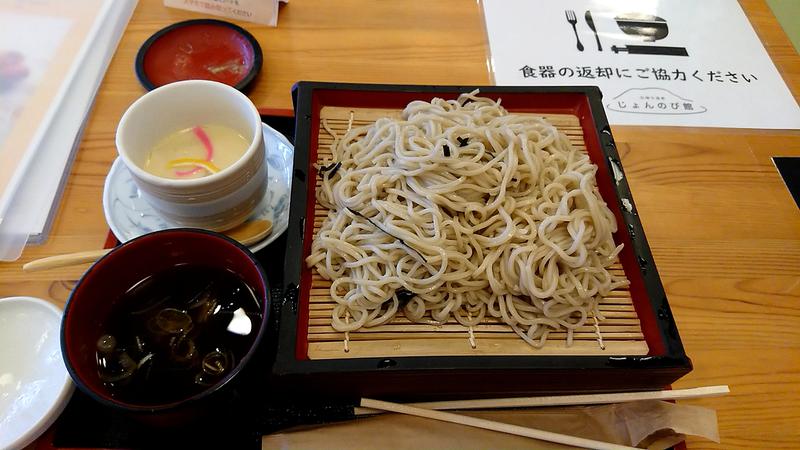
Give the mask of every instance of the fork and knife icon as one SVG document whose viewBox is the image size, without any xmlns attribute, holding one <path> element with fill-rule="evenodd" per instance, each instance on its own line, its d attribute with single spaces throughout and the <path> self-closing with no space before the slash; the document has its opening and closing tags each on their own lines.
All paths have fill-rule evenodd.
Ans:
<svg viewBox="0 0 800 450">
<path fill-rule="evenodd" d="M 568 22 L 572 25 L 573 29 L 577 42 L 577 47 L 579 51 L 583 51 L 584 47 L 579 38 L 577 31 L 577 18 L 574 10 L 565 10 L 566 17 Z M 598 49 L 598 51 L 602 51 L 602 47 L 591 13 L 588 9 L 585 14 L 585 20 L 590 29 L 594 32 Z"/>
</svg>

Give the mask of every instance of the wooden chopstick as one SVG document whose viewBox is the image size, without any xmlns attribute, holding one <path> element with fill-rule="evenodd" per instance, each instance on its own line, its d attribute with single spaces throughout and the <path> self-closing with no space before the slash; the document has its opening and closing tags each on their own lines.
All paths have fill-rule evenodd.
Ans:
<svg viewBox="0 0 800 450">
<path fill-rule="evenodd" d="M 27 272 L 44 270 L 86 263 L 92 263 L 112 250 L 110 249 L 101 249 L 52 256 L 31 261 L 23 265 L 22 269 Z"/>
<path fill-rule="evenodd" d="M 673 400 L 721 396 L 730 392 L 729 387 L 724 385 L 684 389 L 619 393 L 572 395 L 486 399 L 412 403 L 407 406 L 438 410 L 512 408 L 601 404 L 618 403 L 645 400 Z M 356 416 L 382 413 L 381 410 L 357 407 L 353 409 Z"/>
<path fill-rule="evenodd" d="M 362 398 L 360 403 L 362 407 L 428 418 L 441 421 L 465 425 L 494 431 L 578 447 L 602 450 L 630 450 L 636 448 L 611 443 L 593 440 L 531 428 L 446 412 L 425 409 L 407 405 L 388 402 L 365 398 Z"/>
<path fill-rule="evenodd" d="M 30 261 L 22 266 L 22 270 L 28 272 L 46 270 L 63 267 L 94 262 L 112 250 L 113 249 L 105 249 L 85 251 L 52 256 Z M 224 234 L 238 241 L 243 245 L 248 246 L 252 245 L 266 238 L 271 233 L 273 225 L 272 221 L 264 219 L 251 219 L 241 224 L 234 228 L 224 231 Z"/>
</svg>

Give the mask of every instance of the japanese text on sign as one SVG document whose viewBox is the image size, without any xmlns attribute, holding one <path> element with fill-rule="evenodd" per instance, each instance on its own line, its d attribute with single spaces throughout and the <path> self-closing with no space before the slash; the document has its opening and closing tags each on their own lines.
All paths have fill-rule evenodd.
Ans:
<svg viewBox="0 0 800 450">
<path fill-rule="evenodd" d="M 524 78 L 554 78 L 559 77 L 563 78 L 608 79 L 639 79 L 661 81 L 685 81 L 731 83 L 735 84 L 742 83 L 751 83 L 758 80 L 757 75 L 731 71 L 715 70 L 699 70 L 687 71 L 659 67 L 631 68 L 592 66 L 557 67 L 552 65 L 542 65 L 534 66 L 526 65 L 519 69 Z"/>
</svg>

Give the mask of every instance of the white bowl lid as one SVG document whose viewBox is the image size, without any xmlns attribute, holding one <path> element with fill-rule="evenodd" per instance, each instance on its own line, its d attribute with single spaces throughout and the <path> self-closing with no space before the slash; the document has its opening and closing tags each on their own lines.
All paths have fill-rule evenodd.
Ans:
<svg viewBox="0 0 800 450">
<path fill-rule="evenodd" d="M 60 325 L 63 312 L 47 301 L 31 297 L 8 297 L 0 300 L 0 449 L 22 448 L 32 442 L 50 427 L 66 405 L 73 391 L 74 387 L 62 359 L 60 344 Z"/>
</svg>

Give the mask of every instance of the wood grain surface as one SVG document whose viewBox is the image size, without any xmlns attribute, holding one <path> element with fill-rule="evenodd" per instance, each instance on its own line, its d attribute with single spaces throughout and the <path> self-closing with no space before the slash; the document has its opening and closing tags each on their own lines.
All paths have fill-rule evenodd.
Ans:
<svg viewBox="0 0 800 450">
<path fill-rule="evenodd" d="M 800 132 L 780 131 L 638 127 L 613 127 L 627 176 L 687 351 L 695 364 L 694 371 L 676 384 L 676 388 L 727 383 L 733 392 L 725 397 L 686 401 L 718 410 L 721 445 L 690 438 L 689 449 L 798 448 L 800 441 L 800 214 L 770 160 L 771 156 L 800 156 Z M 250 96 L 259 107 L 291 108 L 290 88 L 297 80 L 441 84 L 488 84 L 487 44 L 479 3 L 467 0 L 380 2 L 364 0 L 315 1 L 293 0 L 281 9 L 278 28 L 270 28 L 240 23 L 255 35 L 264 50 L 264 68 Z M 73 283 L 86 267 L 69 268 L 37 273 L 22 273 L 22 263 L 49 255 L 101 248 L 108 232 L 100 200 L 104 178 L 115 156 L 114 131 L 122 112 L 144 92 L 134 77 L 133 62 L 137 50 L 149 35 L 172 22 L 200 16 L 163 7 L 160 0 L 141 0 L 99 91 L 49 240 L 43 245 L 28 248 L 18 262 L 0 264 L 0 296 L 34 295 L 62 306 Z M 741 0 L 741 4 L 796 99 L 800 97 L 800 59 L 763 0 Z"/>
</svg>

